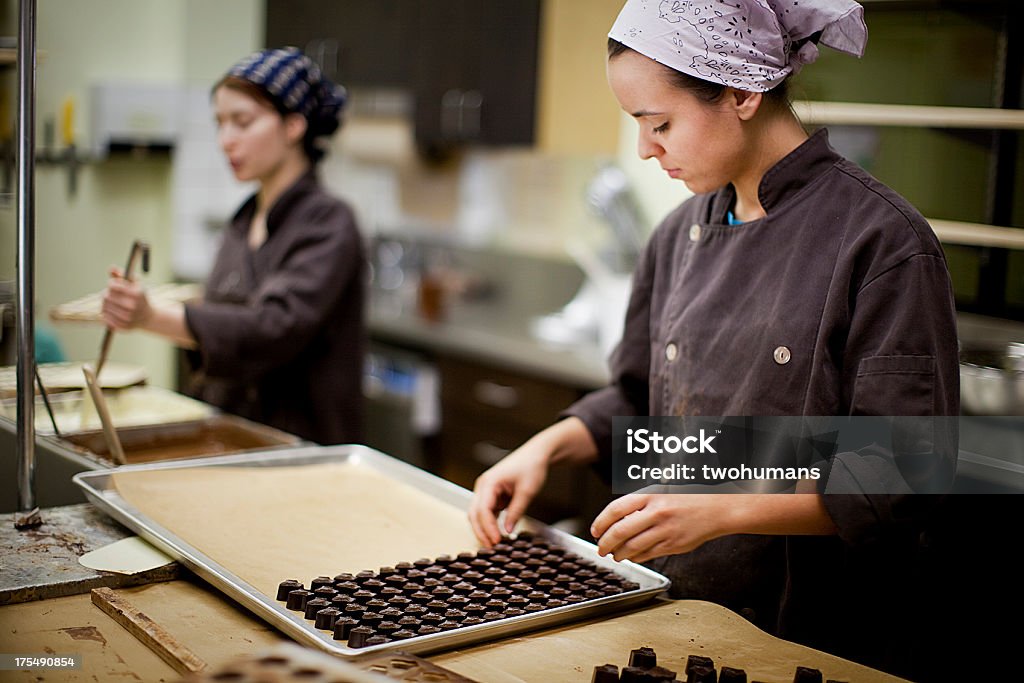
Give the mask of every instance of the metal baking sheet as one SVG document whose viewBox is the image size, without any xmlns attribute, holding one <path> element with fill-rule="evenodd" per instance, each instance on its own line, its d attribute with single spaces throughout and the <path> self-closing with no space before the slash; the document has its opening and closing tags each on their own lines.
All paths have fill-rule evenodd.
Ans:
<svg viewBox="0 0 1024 683">
<path fill-rule="evenodd" d="M 638 584 L 638 589 L 620 594 L 428 635 L 362 648 L 350 648 L 334 640 L 330 632 L 316 629 L 302 614 L 288 610 L 283 603 L 262 592 L 135 508 L 120 495 L 113 482 L 113 474 L 123 472 L 203 468 L 258 467 L 291 467 L 343 463 L 359 464 L 382 475 L 413 486 L 437 500 L 464 510 L 468 509 L 471 492 L 404 462 L 364 446 L 345 445 L 253 452 L 207 458 L 126 466 L 110 470 L 79 473 L 73 479 L 90 501 L 248 609 L 297 641 L 343 657 L 350 658 L 397 650 L 420 653 L 449 649 L 587 618 L 609 611 L 619 610 L 651 600 L 668 587 L 670 581 L 660 574 L 629 561 L 619 562 L 598 555 L 593 544 L 529 518 L 523 520 L 522 527 Z"/>
</svg>

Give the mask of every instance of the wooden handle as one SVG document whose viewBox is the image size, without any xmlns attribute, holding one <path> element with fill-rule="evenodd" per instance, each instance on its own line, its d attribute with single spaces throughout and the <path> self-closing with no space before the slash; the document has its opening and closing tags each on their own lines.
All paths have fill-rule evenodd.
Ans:
<svg viewBox="0 0 1024 683">
<path fill-rule="evenodd" d="M 178 673 L 184 675 L 202 671 L 207 668 L 207 664 L 149 617 L 137 609 L 121 595 L 108 588 L 99 588 L 91 590 L 91 602 L 98 607 L 155 653 Z"/>
<path fill-rule="evenodd" d="M 95 372 L 89 364 L 83 364 L 82 368 L 87 387 L 95 405 L 100 419 L 102 428 L 112 456 L 117 463 L 123 465 L 128 464 L 119 437 L 115 428 L 100 386 L 97 381 Z"/>
</svg>

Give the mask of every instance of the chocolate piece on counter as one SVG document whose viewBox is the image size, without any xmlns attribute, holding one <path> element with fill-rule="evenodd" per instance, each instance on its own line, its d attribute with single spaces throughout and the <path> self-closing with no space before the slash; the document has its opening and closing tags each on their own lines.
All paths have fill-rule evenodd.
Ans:
<svg viewBox="0 0 1024 683">
<path fill-rule="evenodd" d="M 493 564 L 487 559 L 481 557 L 477 557 L 469 562 L 470 567 L 478 571 L 482 571 L 489 567 Z"/>
<path fill-rule="evenodd" d="M 449 586 L 453 585 L 462 581 L 461 576 L 451 573 L 447 573 L 439 577 L 441 584 Z"/>
<path fill-rule="evenodd" d="M 379 612 L 389 607 L 388 602 L 381 598 L 374 598 L 365 602 L 365 606 L 368 611 Z"/>
<path fill-rule="evenodd" d="M 597 574 L 594 570 L 586 569 L 581 569 L 575 572 L 576 579 L 584 581 L 591 578 L 597 578 Z"/>
<path fill-rule="evenodd" d="M 391 634 L 391 639 L 395 641 L 403 640 L 415 637 L 416 633 L 411 630 L 407 629 L 401 629 Z"/>
<path fill-rule="evenodd" d="M 399 630 L 400 626 L 394 621 L 383 621 L 374 628 L 378 633 L 390 636 L 394 632 Z"/>
<path fill-rule="evenodd" d="M 493 598 L 488 600 L 484 604 L 485 607 L 492 610 L 504 610 L 505 606 L 506 606 L 503 600 Z"/>
<path fill-rule="evenodd" d="M 467 563 L 476 557 L 476 553 L 464 551 L 457 554 L 457 560 Z"/>
<path fill-rule="evenodd" d="M 444 616 L 446 620 L 454 620 L 456 621 L 464 619 L 466 616 L 466 612 L 462 610 L 456 609 L 449 609 L 445 611 Z"/>
<path fill-rule="evenodd" d="M 466 584 L 462 583 L 451 587 L 441 586 L 435 588 L 431 591 L 431 595 L 440 600 L 445 600 L 453 596 L 457 592 L 471 592 L 472 588 L 471 584 Z M 467 590 L 458 588 L 459 586 L 463 586 L 469 590 Z"/>
<path fill-rule="evenodd" d="M 362 581 L 361 588 L 364 590 L 371 591 L 375 593 L 379 593 L 386 588 L 386 584 L 381 579 L 373 578 Z"/>
<path fill-rule="evenodd" d="M 347 643 L 348 647 L 359 648 L 366 646 L 366 641 L 374 634 L 373 629 L 368 626 L 362 625 L 351 628 L 348 634 Z M 336 630 L 338 626 L 336 622 Z"/>
<path fill-rule="evenodd" d="M 434 564 L 434 562 L 432 559 L 423 557 L 418 559 L 413 562 L 413 566 L 418 569 L 422 570 Z"/>
<path fill-rule="evenodd" d="M 480 572 L 472 569 L 463 573 L 463 581 L 468 582 L 474 583 L 480 580 L 485 576 Z"/>
<path fill-rule="evenodd" d="M 306 601 L 306 603 L 303 609 L 305 619 L 314 619 L 317 612 L 330 606 L 330 603 L 326 600 L 322 598 L 313 598 Z"/>
<path fill-rule="evenodd" d="M 510 607 L 505 610 L 505 617 L 511 617 L 520 616 L 526 613 L 525 610 L 517 607 Z"/>
<path fill-rule="evenodd" d="M 491 590 L 491 595 L 493 598 L 506 600 L 513 595 L 513 592 L 509 589 L 505 587 L 499 587 Z"/>
<path fill-rule="evenodd" d="M 700 666 L 714 668 L 714 662 L 712 658 L 698 655 L 690 655 L 689 654 L 684 671 L 688 675 L 693 667 Z"/>
<path fill-rule="evenodd" d="M 513 550 L 509 555 L 510 559 L 514 561 L 522 563 L 531 557 L 529 554 L 521 550 Z"/>
<path fill-rule="evenodd" d="M 541 558 L 535 557 L 530 557 L 522 563 L 529 569 L 545 566 L 545 562 Z"/>
<path fill-rule="evenodd" d="M 545 606 L 542 604 L 530 602 L 523 608 L 526 612 L 538 612 L 544 610 Z"/>
<path fill-rule="evenodd" d="M 557 575 L 557 571 L 553 568 L 549 566 L 545 566 L 539 567 L 535 570 L 542 578 L 549 578 L 553 579 Z"/>
<path fill-rule="evenodd" d="M 822 683 L 823 679 L 822 671 L 813 668 L 797 666 L 793 679 L 794 683 Z"/>
<path fill-rule="evenodd" d="M 394 575 L 398 573 L 396 568 L 391 566 L 381 566 L 378 571 L 378 579 L 384 580 L 388 577 Z"/>
<path fill-rule="evenodd" d="M 405 573 L 405 575 L 409 581 L 421 581 L 428 577 L 425 572 L 416 568 L 414 568 Z"/>
<path fill-rule="evenodd" d="M 598 588 L 603 588 L 606 584 L 604 580 L 595 577 L 587 579 L 583 582 L 586 586 Z M 556 582 L 558 582 L 558 577 L 555 578 Z"/>
<path fill-rule="evenodd" d="M 442 630 L 437 626 L 427 625 L 423 625 L 418 628 L 417 635 L 431 635 L 439 632 Z"/>
<path fill-rule="evenodd" d="M 493 548 L 496 552 L 502 554 L 506 554 L 512 551 L 513 549 L 512 545 L 506 542 L 501 542 L 494 545 Z"/>
<path fill-rule="evenodd" d="M 535 545 L 526 551 L 529 556 L 534 557 L 540 558 L 548 554 L 547 546 Z"/>
<path fill-rule="evenodd" d="M 391 638 L 383 635 L 377 634 L 367 639 L 365 645 L 367 647 L 384 644 L 391 642 Z"/>
<path fill-rule="evenodd" d="M 352 631 L 358 624 L 357 620 L 348 616 L 341 616 L 334 621 L 333 628 L 333 638 L 336 640 L 348 640 Z M 373 632 L 368 628 L 366 629 L 372 633 Z"/>
<path fill-rule="evenodd" d="M 279 585 L 276 599 L 280 601 L 287 601 L 290 591 L 304 589 L 303 584 L 298 581 L 293 579 L 282 581 Z"/>
<path fill-rule="evenodd" d="M 518 538 L 512 542 L 512 548 L 521 550 L 531 547 L 530 540 L 522 538 Z"/>
<path fill-rule="evenodd" d="M 566 588 L 559 586 L 555 586 L 548 591 L 548 593 L 551 597 L 560 598 L 564 598 L 571 594 L 571 591 Z"/>
<path fill-rule="evenodd" d="M 348 572 L 344 572 L 337 575 L 333 579 L 335 584 L 352 581 L 354 580 L 354 575 Z"/>
<path fill-rule="evenodd" d="M 431 577 L 427 577 L 422 580 L 423 589 L 428 592 L 434 588 L 443 585 L 445 585 L 440 579 Z M 457 576 L 456 581 L 457 583 Z"/>
<path fill-rule="evenodd" d="M 365 612 L 360 618 L 360 625 L 375 629 L 379 624 L 383 622 L 384 618 L 381 614 L 373 612 Z"/>
<path fill-rule="evenodd" d="M 333 586 L 334 581 L 331 577 L 325 576 L 320 576 L 315 578 L 311 581 L 310 588 L 311 591 L 315 591 L 317 589 L 325 586 L 329 587 Z"/>
<path fill-rule="evenodd" d="M 375 593 L 371 591 L 363 589 L 361 589 L 354 592 L 352 596 L 355 600 L 364 602 L 372 599 L 376 597 Z"/>
<path fill-rule="evenodd" d="M 403 608 L 406 606 L 410 605 L 412 601 L 408 598 L 400 595 L 396 595 L 391 597 L 386 600 L 388 604 L 399 608 Z"/>
<path fill-rule="evenodd" d="M 548 596 L 547 592 L 539 591 L 532 591 L 527 593 L 525 597 L 531 601 L 541 601 L 545 600 Z"/>
<path fill-rule="evenodd" d="M 446 566 L 451 564 L 454 560 L 451 556 L 447 554 L 443 554 L 434 559 L 434 563 L 441 566 Z"/>
<path fill-rule="evenodd" d="M 465 606 L 463 610 L 467 615 L 474 616 L 479 616 L 483 614 L 486 610 L 483 604 L 477 603 L 472 603 Z"/>
<path fill-rule="evenodd" d="M 426 624 L 431 624 L 435 625 L 445 621 L 445 617 L 442 614 L 434 612 L 429 612 L 421 617 L 421 621 Z"/>
<path fill-rule="evenodd" d="M 343 581 L 335 584 L 335 590 L 341 594 L 352 595 L 360 589 L 359 584 L 354 581 Z"/>
<path fill-rule="evenodd" d="M 560 584 L 556 584 L 552 579 L 548 578 L 539 578 L 534 584 L 535 588 L 539 590 L 550 590 Z M 581 586 L 579 590 L 583 590 L 586 588 Z M 567 587 L 573 584 L 566 584 Z"/>
<path fill-rule="evenodd" d="M 620 683 L 644 683 L 643 676 L 646 670 L 638 667 L 626 666 L 621 670 L 620 679 Z"/>
<path fill-rule="evenodd" d="M 574 593 L 566 596 L 565 601 L 570 604 L 577 604 L 586 600 L 584 596 L 577 593 Z"/>
<path fill-rule="evenodd" d="M 617 666 L 612 664 L 606 664 L 604 665 L 595 667 L 593 674 L 591 683 L 619 683 L 619 671 Z"/>
<path fill-rule="evenodd" d="M 522 583 L 535 584 L 542 580 L 548 580 L 541 578 L 540 574 L 532 570 L 528 569 L 519 573 L 519 578 Z"/>
<path fill-rule="evenodd" d="M 307 603 L 312 598 L 312 594 L 310 591 L 303 589 L 295 589 L 288 593 L 286 605 L 287 609 L 298 611 L 304 611 Z"/>
<path fill-rule="evenodd" d="M 654 666 L 647 670 L 647 675 L 652 682 L 665 683 L 671 683 L 677 680 L 677 674 L 676 672 L 660 666 Z"/>
<path fill-rule="evenodd" d="M 479 558 L 489 559 L 497 553 L 493 548 L 481 548 L 476 552 L 476 556 Z"/>
<path fill-rule="evenodd" d="M 420 619 L 424 614 L 428 613 L 428 608 L 424 605 L 412 604 L 405 607 L 404 612 L 407 616 L 414 616 Z"/>
<path fill-rule="evenodd" d="M 389 587 L 394 587 L 402 589 L 409 581 L 408 577 L 404 575 L 395 573 L 389 576 L 384 581 L 385 585 Z"/>
<path fill-rule="evenodd" d="M 446 631 L 456 629 L 460 626 L 459 622 L 451 620 L 445 620 L 438 624 L 438 626 L 441 630 Z"/>
<path fill-rule="evenodd" d="M 460 575 L 466 571 L 470 570 L 469 563 L 459 560 L 450 564 L 447 568 L 449 573 L 452 573 Z"/>
<path fill-rule="evenodd" d="M 403 561 L 396 564 L 395 567 L 396 571 L 400 573 L 406 573 L 410 570 L 414 568 L 412 563 Z"/>
<path fill-rule="evenodd" d="M 687 683 L 716 683 L 717 674 L 714 668 L 705 666 L 694 666 L 689 669 Z"/>
<path fill-rule="evenodd" d="M 447 601 L 435 599 L 429 602 L 425 605 L 429 610 L 434 611 L 442 611 L 448 608 L 448 604 Z"/>
<path fill-rule="evenodd" d="M 545 563 L 549 565 L 556 566 L 562 562 L 563 560 L 562 556 L 552 553 L 548 553 L 541 558 Z"/>
<path fill-rule="evenodd" d="M 565 585 L 574 582 L 573 577 L 566 574 L 557 574 L 553 579 L 556 584 Z M 588 582 L 584 582 L 585 586 Z"/>
<path fill-rule="evenodd" d="M 559 563 L 556 568 L 560 573 L 574 575 L 581 571 L 591 571 L 589 570 L 583 570 L 578 563 L 569 561 L 564 561 Z"/>
<path fill-rule="evenodd" d="M 475 586 L 473 584 L 463 581 L 462 582 L 455 584 L 449 589 L 443 589 L 449 591 L 463 595 L 467 595 L 475 590 Z M 435 589 L 432 594 L 439 595 L 438 590 L 442 590 L 440 589 Z"/>
<path fill-rule="evenodd" d="M 316 629 L 333 630 L 335 622 L 341 614 L 340 610 L 334 607 L 327 607 L 316 613 L 314 617 L 315 621 L 314 625 Z"/>
<path fill-rule="evenodd" d="M 657 665 L 657 656 L 655 651 L 649 647 L 642 647 L 631 650 L 629 658 L 629 666 L 639 667 L 647 669 Z"/>
<path fill-rule="evenodd" d="M 444 575 L 448 573 L 448 571 L 445 567 L 438 565 L 432 565 L 423 570 L 427 577 L 434 578 L 439 578 Z"/>
<path fill-rule="evenodd" d="M 723 666 L 719 672 L 719 683 L 747 683 L 747 677 L 744 670 L 726 666 Z"/>
<path fill-rule="evenodd" d="M 518 583 L 522 583 L 517 574 L 506 574 L 498 578 L 499 584 L 506 587 Z"/>
<path fill-rule="evenodd" d="M 544 603 L 546 608 L 553 608 L 565 606 L 567 602 L 563 600 L 555 598 L 551 598 L 553 599 L 549 599 Z"/>
<path fill-rule="evenodd" d="M 504 565 L 504 569 L 509 573 L 517 574 L 522 571 L 526 570 L 526 565 L 520 562 L 510 561 Z"/>
<path fill-rule="evenodd" d="M 394 596 L 398 595 L 402 595 L 402 589 L 392 586 L 387 586 L 378 591 L 378 596 L 382 599 L 387 599 Z"/>
<path fill-rule="evenodd" d="M 507 602 L 510 606 L 517 607 L 523 607 L 530 602 L 525 596 L 521 595 L 513 595 L 508 598 Z"/>
<path fill-rule="evenodd" d="M 510 559 L 508 555 L 501 553 L 496 553 L 489 558 L 493 566 L 498 566 L 503 565 L 510 561 Z"/>
<path fill-rule="evenodd" d="M 413 626 L 418 627 L 421 623 L 421 619 L 414 616 L 402 616 L 398 621 L 399 626 L 406 627 L 411 627 Z"/>
<path fill-rule="evenodd" d="M 489 593 L 481 590 L 474 590 L 467 595 L 467 598 L 472 602 L 483 604 L 485 602 L 489 599 Z"/>
<path fill-rule="evenodd" d="M 503 612 L 499 611 L 486 611 L 481 618 L 485 621 L 494 621 L 502 619 L 504 616 Z"/>
<path fill-rule="evenodd" d="M 496 566 L 491 566 L 483 571 L 485 578 L 480 581 L 495 581 L 502 576 L 506 574 L 505 570 Z"/>
<path fill-rule="evenodd" d="M 493 590 L 501 585 L 498 581 L 492 578 L 485 578 L 480 580 L 477 584 L 480 590 L 489 591 Z"/>
<path fill-rule="evenodd" d="M 365 570 L 357 573 L 354 577 L 355 582 L 361 585 L 366 581 L 375 578 L 375 573 L 369 570 Z"/>
<path fill-rule="evenodd" d="M 423 591 L 425 584 L 417 582 L 412 581 L 408 581 L 399 586 L 398 586 L 403 594 L 409 595 L 419 591 Z"/>
<path fill-rule="evenodd" d="M 461 626 L 473 626 L 484 622 L 483 618 L 476 616 L 468 616 L 462 621 Z"/>
<path fill-rule="evenodd" d="M 388 607 L 380 612 L 381 616 L 388 620 L 395 620 L 399 618 L 404 614 L 403 610 L 396 607 Z"/>
<path fill-rule="evenodd" d="M 525 595 L 534 591 L 534 587 L 524 583 L 516 583 L 508 586 L 509 590 L 518 595 Z"/>
</svg>

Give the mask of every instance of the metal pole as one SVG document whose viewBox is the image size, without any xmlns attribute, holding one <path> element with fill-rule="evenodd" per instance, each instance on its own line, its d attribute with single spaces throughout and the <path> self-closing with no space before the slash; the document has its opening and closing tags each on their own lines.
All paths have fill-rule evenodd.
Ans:
<svg viewBox="0 0 1024 683">
<path fill-rule="evenodd" d="M 19 0 L 18 74 L 18 116 L 16 141 L 17 171 L 17 268 L 18 282 L 16 303 L 17 363 L 18 512 L 15 518 L 15 526 L 22 529 L 41 523 L 34 493 L 35 458 L 34 395 L 35 350 L 34 344 L 34 182 L 35 138 L 36 18 L 36 0 Z"/>
</svg>

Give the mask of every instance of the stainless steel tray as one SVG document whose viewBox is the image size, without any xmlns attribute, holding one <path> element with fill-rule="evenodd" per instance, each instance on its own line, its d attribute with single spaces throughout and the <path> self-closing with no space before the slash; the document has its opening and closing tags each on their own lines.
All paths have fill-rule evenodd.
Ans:
<svg viewBox="0 0 1024 683">
<path fill-rule="evenodd" d="M 112 477 L 117 472 L 181 469 L 203 467 L 290 467 L 348 462 L 370 468 L 383 475 L 411 485 L 438 500 L 464 510 L 468 509 L 471 492 L 401 461 L 364 446 L 347 445 L 253 452 L 206 458 L 135 465 L 100 471 L 79 473 L 73 478 L 91 502 L 248 609 L 297 641 L 345 657 L 357 657 L 394 650 L 419 653 L 448 649 L 589 617 L 651 600 L 669 586 L 667 578 L 642 566 L 627 561 L 619 562 L 599 556 L 594 545 L 529 518 L 524 519 L 522 527 L 638 584 L 637 589 L 620 594 L 428 635 L 362 648 L 349 648 L 334 640 L 330 632 L 317 629 L 299 613 L 288 610 L 283 603 L 257 589 L 129 504 L 116 490 Z"/>
</svg>

